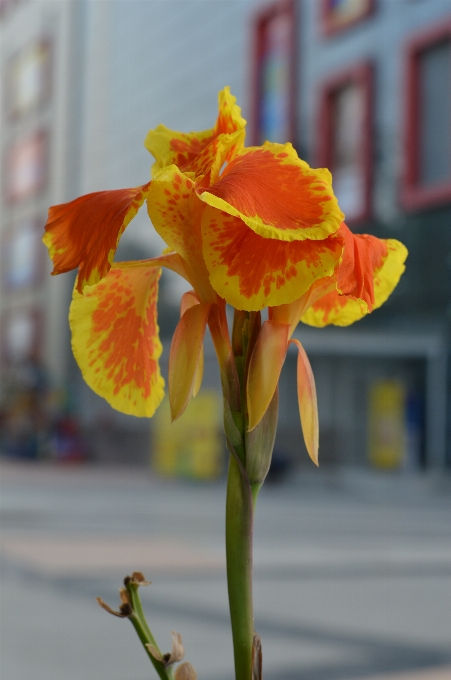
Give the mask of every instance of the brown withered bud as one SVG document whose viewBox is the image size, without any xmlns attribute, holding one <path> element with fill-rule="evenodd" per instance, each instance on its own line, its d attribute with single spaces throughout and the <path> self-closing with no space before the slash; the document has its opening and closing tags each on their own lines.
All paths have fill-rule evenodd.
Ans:
<svg viewBox="0 0 451 680">
<path fill-rule="evenodd" d="M 98 596 L 96 599 L 99 605 L 108 612 L 113 615 L 122 618 L 130 617 L 132 615 L 133 611 L 127 592 L 124 588 L 120 588 L 120 596 L 121 604 L 118 611 L 114 610 L 110 607 Z"/>
<path fill-rule="evenodd" d="M 189 662 L 185 662 L 179 665 L 175 671 L 174 675 L 176 680 L 197 680 L 197 674 L 195 670 Z"/>
<path fill-rule="evenodd" d="M 133 572 L 131 576 L 126 576 L 124 579 L 124 585 L 126 586 L 130 584 L 132 585 L 143 586 L 149 585 L 152 583 L 146 580 L 142 572 L 136 572 Z"/>
<path fill-rule="evenodd" d="M 149 643 L 145 645 L 152 656 L 163 664 L 165 668 L 183 659 L 184 655 L 184 650 L 181 635 L 173 631 L 172 632 L 172 652 L 163 654 L 153 645 Z"/>
<path fill-rule="evenodd" d="M 252 654 L 252 680 L 262 680 L 262 649 L 260 636 L 254 632 Z"/>
</svg>

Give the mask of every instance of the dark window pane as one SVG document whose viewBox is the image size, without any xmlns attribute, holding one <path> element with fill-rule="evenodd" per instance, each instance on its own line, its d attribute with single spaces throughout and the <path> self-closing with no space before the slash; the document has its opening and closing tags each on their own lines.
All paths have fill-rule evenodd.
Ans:
<svg viewBox="0 0 451 680">
<path fill-rule="evenodd" d="M 434 184 L 451 178 L 451 42 L 447 40 L 421 52 L 419 56 L 420 140 L 419 176 L 422 184 Z"/>
</svg>

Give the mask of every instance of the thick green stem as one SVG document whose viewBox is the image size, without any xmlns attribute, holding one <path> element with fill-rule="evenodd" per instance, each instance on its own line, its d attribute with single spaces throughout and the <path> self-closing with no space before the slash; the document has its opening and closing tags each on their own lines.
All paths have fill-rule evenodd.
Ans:
<svg viewBox="0 0 451 680">
<path fill-rule="evenodd" d="M 226 551 L 228 591 L 234 651 L 235 669 L 235 680 L 252 680 L 252 652 L 254 629 L 252 597 L 252 544 L 253 522 L 253 506 L 251 490 L 243 467 L 232 453 L 230 457 L 228 477 L 226 508 Z"/>
</svg>

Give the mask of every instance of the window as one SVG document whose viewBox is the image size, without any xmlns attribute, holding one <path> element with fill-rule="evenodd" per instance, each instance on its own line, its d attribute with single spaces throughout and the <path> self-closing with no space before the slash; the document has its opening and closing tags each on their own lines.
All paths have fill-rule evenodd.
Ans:
<svg viewBox="0 0 451 680">
<path fill-rule="evenodd" d="M 296 60 L 295 43 L 296 22 L 295 17 L 295 5 L 293 0 L 283 0 L 275 3 L 255 17 L 253 28 L 254 38 L 254 61 L 252 90 L 253 96 L 252 133 L 253 143 L 258 145 L 267 140 L 280 143 L 294 141 L 295 133 L 295 64 Z"/>
<path fill-rule="evenodd" d="M 403 203 L 407 209 L 423 208 L 451 200 L 451 22 L 422 35 L 409 42 L 407 49 L 407 87 L 405 151 L 405 165 L 402 194 Z"/>
<path fill-rule="evenodd" d="M 329 168 L 332 173 L 334 190 L 347 223 L 356 223 L 369 218 L 371 206 L 372 138 L 371 124 L 372 76 L 373 70 L 370 64 L 364 64 L 343 73 L 324 84 L 321 91 L 321 98 L 318 137 L 318 165 Z"/>
<path fill-rule="evenodd" d="M 51 49 L 50 42 L 46 40 L 38 40 L 29 44 L 18 52 L 8 61 L 6 69 L 6 97 L 7 115 L 11 118 L 18 118 L 39 107 L 49 99 L 51 83 Z"/>
<path fill-rule="evenodd" d="M 5 311 L 2 315 L 1 322 L 2 352 L 2 360 L 8 362 L 20 362 L 40 358 L 42 351 L 42 314 L 36 307 L 15 307 Z"/>
<path fill-rule="evenodd" d="M 322 0 L 322 8 L 321 17 L 322 31 L 325 35 L 329 35 L 345 29 L 367 18 L 374 11 L 375 0 Z"/>
<path fill-rule="evenodd" d="M 26 199 L 36 194 L 44 188 L 47 180 L 48 143 L 48 136 L 43 130 L 19 139 L 10 146 L 7 152 L 6 163 L 6 196 L 9 201 L 14 202 Z"/>
<path fill-rule="evenodd" d="M 4 230 L 1 247 L 1 263 L 2 285 L 8 291 L 15 291 L 29 288 L 36 285 L 41 281 L 44 271 L 44 249 L 41 241 L 43 220 L 28 217 L 18 221 L 15 225 Z"/>
</svg>

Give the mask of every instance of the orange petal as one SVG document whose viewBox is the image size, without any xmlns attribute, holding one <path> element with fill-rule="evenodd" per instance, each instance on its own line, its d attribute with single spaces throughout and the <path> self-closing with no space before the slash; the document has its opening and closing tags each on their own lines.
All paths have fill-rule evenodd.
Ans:
<svg viewBox="0 0 451 680">
<path fill-rule="evenodd" d="M 106 399 L 117 410 L 137 416 L 152 416 L 164 396 L 164 381 L 161 376 L 158 362 L 162 349 L 158 335 L 157 314 L 157 303 L 158 281 L 162 269 L 149 261 L 115 264 L 103 280 L 93 287 L 87 286 L 81 295 L 75 287 L 69 317 L 72 334 L 72 346 L 75 358 L 88 385 L 98 394 Z"/>
<path fill-rule="evenodd" d="M 383 240 L 385 255 L 378 263 L 380 267 L 372 271 L 372 288 L 368 284 L 368 272 L 363 276 L 360 268 L 355 279 L 363 283 L 360 288 L 353 288 L 353 294 L 341 294 L 336 290 L 329 291 L 324 295 L 315 301 L 302 317 L 301 321 L 311 326 L 321 327 L 331 324 L 339 326 L 347 326 L 362 318 L 372 310 L 380 307 L 387 299 L 396 286 L 405 268 L 404 263 L 407 256 L 407 250 L 403 244 L 393 239 Z M 363 298 L 355 299 L 354 294 L 358 292 Z M 373 304 L 368 295 L 372 289 Z M 346 281 L 352 281 L 352 276 L 347 276 Z M 365 249 L 370 244 L 374 237 L 365 245 Z"/>
<path fill-rule="evenodd" d="M 155 158 L 156 162 L 152 169 L 153 176 L 160 169 L 173 164 L 184 171 L 213 139 L 223 133 L 229 134 L 244 129 L 246 122 L 241 116 L 241 110 L 236 104 L 236 99 L 230 92 L 230 88 L 226 87 L 218 94 L 218 117 L 214 128 L 206 131 L 185 133 L 175 131 L 160 125 L 154 130 L 149 131 L 145 140 L 145 146 Z M 240 137 L 239 146 L 243 145 L 244 135 Z"/>
<path fill-rule="evenodd" d="M 204 301 L 214 301 L 216 297 L 209 282 L 209 276 L 203 259 L 200 220 L 204 205 L 199 201 L 195 191 L 196 184 L 181 173 L 174 164 L 158 172 L 149 189 L 147 200 L 148 213 L 156 230 L 167 244 L 183 258 L 186 271 L 193 286 Z"/>
<path fill-rule="evenodd" d="M 267 143 L 262 147 L 253 147 L 241 150 L 233 160 L 226 166 L 219 180 L 206 191 L 198 190 L 201 200 L 233 216 L 239 217 L 256 233 L 266 238 L 288 241 L 308 239 L 323 240 L 338 230 L 343 219 L 343 214 L 340 210 L 332 189 L 332 179 L 328 169 L 313 169 L 298 157 L 291 144 L 277 144 Z"/>
<path fill-rule="evenodd" d="M 248 427 L 249 431 L 256 427 L 265 413 L 275 392 L 285 358 L 287 349 L 289 325 L 272 321 L 264 321 L 250 359 L 247 383 L 247 402 L 249 422 Z"/>
<path fill-rule="evenodd" d="M 102 279 L 110 270 L 120 236 L 136 214 L 146 198 L 150 183 L 136 188 L 92 193 L 78 198 L 68 203 L 54 206 L 50 208 L 43 241 L 48 248 L 54 267 L 52 274 L 59 274 L 80 267 L 78 278 L 78 291 L 82 291 L 85 285 L 93 285 Z"/>
<path fill-rule="evenodd" d="M 211 306 L 210 304 L 201 303 L 186 309 L 176 328 L 172 341 L 169 360 L 169 396 L 172 421 L 180 417 L 186 408 L 193 394 L 193 390 L 196 382 L 196 375 L 201 353 L 206 326 Z"/>
<path fill-rule="evenodd" d="M 304 240 L 290 242 L 265 238 L 255 233 L 240 219 L 223 212 L 207 206 L 202 217 L 203 251 L 205 262 L 209 271 L 211 284 L 217 293 L 235 308 L 253 311 L 262 309 L 268 305 L 273 306 L 291 303 L 305 293 L 316 279 L 331 275 L 337 267 L 343 248 L 341 239 L 327 238 L 321 241 Z"/>
<path fill-rule="evenodd" d="M 298 347 L 297 378 L 297 386 L 299 407 L 301 423 L 305 444 L 310 457 L 317 467 L 318 465 L 319 427 L 318 422 L 318 412 L 316 390 L 315 382 L 310 363 L 304 349 L 298 340 L 294 339 L 290 341 Z"/>
<path fill-rule="evenodd" d="M 381 268 L 383 262 L 387 256 L 387 245 L 385 241 L 367 234 L 353 234 L 344 223 L 340 226 L 339 235 L 344 241 L 344 249 L 341 263 L 337 272 L 337 291 L 343 295 L 349 295 L 366 303 L 371 313 L 374 302 L 374 289 L 373 280 L 375 271 Z"/>
</svg>

